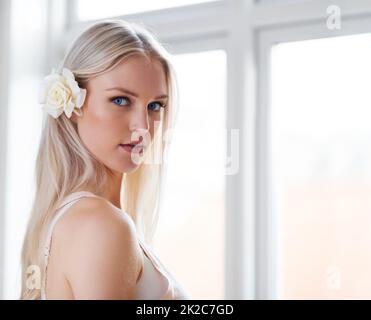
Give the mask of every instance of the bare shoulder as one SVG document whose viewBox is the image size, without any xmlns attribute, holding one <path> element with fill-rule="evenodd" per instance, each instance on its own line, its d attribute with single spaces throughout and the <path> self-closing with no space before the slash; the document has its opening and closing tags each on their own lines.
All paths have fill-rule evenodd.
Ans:
<svg viewBox="0 0 371 320">
<path fill-rule="evenodd" d="M 65 213 L 58 224 L 60 230 L 67 228 L 72 232 L 74 228 L 78 228 L 81 232 L 81 227 L 85 225 L 98 224 L 104 223 L 105 224 L 113 224 L 118 223 L 122 227 L 124 226 L 130 229 L 135 233 L 135 227 L 130 217 L 110 204 L 107 200 L 101 198 L 91 197 L 85 197 L 75 202 Z"/>
<path fill-rule="evenodd" d="M 75 299 L 134 299 L 136 282 L 142 266 L 142 259 L 139 248 L 135 226 L 132 220 L 124 213 L 113 206 L 106 199 L 88 197 L 79 200 L 68 209 L 55 228 L 53 236 L 58 244 L 58 254 L 62 262 L 62 270 L 72 289 Z"/>
</svg>

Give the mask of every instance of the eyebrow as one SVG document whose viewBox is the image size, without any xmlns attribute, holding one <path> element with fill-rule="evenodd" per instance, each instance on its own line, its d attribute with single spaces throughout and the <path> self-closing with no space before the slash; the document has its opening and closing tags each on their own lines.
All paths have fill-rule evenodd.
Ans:
<svg viewBox="0 0 371 320">
<path fill-rule="evenodd" d="M 111 88 L 105 90 L 108 91 L 115 90 L 120 91 L 133 96 L 136 97 L 140 96 L 139 95 L 131 91 L 121 87 L 115 87 Z M 168 98 L 168 95 L 164 94 L 158 96 L 154 99 L 159 99 Z"/>
</svg>

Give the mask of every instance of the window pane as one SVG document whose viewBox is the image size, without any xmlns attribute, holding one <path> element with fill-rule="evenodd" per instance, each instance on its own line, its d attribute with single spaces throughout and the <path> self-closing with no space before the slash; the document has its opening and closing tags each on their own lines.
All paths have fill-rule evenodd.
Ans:
<svg viewBox="0 0 371 320">
<path fill-rule="evenodd" d="M 145 0 L 129 1 L 107 0 L 103 1 L 99 0 L 78 0 L 77 5 L 77 15 L 80 20 L 90 20 L 116 16 L 141 12 L 161 9 L 180 6 L 213 1 L 214 0 L 169 0 L 155 1 Z"/>
<path fill-rule="evenodd" d="M 198 299 L 224 299 L 224 244 L 225 240 L 224 227 L 225 180 L 226 136 L 225 128 L 226 98 L 226 57 L 224 51 L 210 51 L 201 53 L 180 55 L 175 57 L 175 66 L 179 80 L 181 103 L 173 142 L 169 154 L 169 168 L 165 185 L 164 200 L 154 244 L 159 255 L 174 273 L 193 298 Z"/>
<path fill-rule="evenodd" d="M 370 93 L 371 77 L 371 34 L 360 35 L 278 44 L 272 49 L 272 130 L 273 198 L 277 199 L 273 207 L 279 222 L 279 276 L 280 298 L 336 298 L 371 298 L 371 278 L 369 274 L 371 267 L 371 202 L 370 198 L 371 188 L 371 97 Z"/>
</svg>

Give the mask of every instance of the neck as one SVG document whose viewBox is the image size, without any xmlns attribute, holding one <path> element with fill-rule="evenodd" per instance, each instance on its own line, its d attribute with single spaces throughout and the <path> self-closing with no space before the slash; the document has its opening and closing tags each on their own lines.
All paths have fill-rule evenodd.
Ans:
<svg viewBox="0 0 371 320">
<path fill-rule="evenodd" d="M 115 206 L 121 210 L 120 197 L 121 186 L 123 174 L 121 173 L 115 173 L 114 175 L 109 177 L 107 184 L 106 190 L 103 196 Z"/>
</svg>

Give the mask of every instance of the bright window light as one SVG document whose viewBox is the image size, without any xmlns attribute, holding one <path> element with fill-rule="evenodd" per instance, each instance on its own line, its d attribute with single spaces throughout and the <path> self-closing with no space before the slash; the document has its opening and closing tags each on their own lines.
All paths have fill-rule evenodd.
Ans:
<svg viewBox="0 0 371 320">
<path fill-rule="evenodd" d="M 271 122 L 273 185 L 273 209 L 278 221 L 279 239 L 278 263 L 279 299 L 344 299 L 371 298 L 371 278 L 369 274 L 371 267 L 371 196 L 371 97 L 370 93 L 371 79 L 371 34 L 357 35 L 278 44 L 272 49 L 272 91 Z"/>
<path fill-rule="evenodd" d="M 226 56 L 224 51 L 208 51 L 200 53 L 184 54 L 175 57 L 175 67 L 179 78 L 180 106 L 178 119 L 168 161 L 169 168 L 165 185 L 165 191 L 163 203 L 164 207 L 161 213 L 155 241 L 156 250 L 172 271 L 194 299 L 224 299 L 224 283 L 225 203 L 225 182 L 226 136 L 225 128 L 226 118 Z"/>
</svg>

